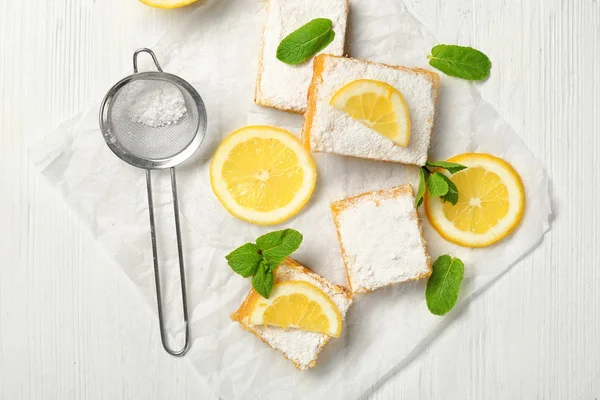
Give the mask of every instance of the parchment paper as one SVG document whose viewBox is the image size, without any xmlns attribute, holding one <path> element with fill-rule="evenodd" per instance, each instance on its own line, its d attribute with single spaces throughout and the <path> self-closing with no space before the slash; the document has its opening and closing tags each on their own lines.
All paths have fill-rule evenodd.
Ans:
<svg viewBox="0 0 600 400">
<path fill-rule="evenodd" d="M 359 396 L 425 345 L 439 323 L 460 312 L 460 304 L 445 318 L 433 316 L 427 310 L 424 298 L 425 281 L 398 285 L 357 297 L 347 317 L 342 338 L 331 341 L 322 353 L 315 369 L 300 373 L 287 360 L 229 320 L 229 314 L 238 307 L 251 283 L 233 273 L 224 260 L 225 253 L 271 229 L 250 225 L 231 217 L 218 203 L 209 185 L 208 163 L 216 147 L 229 132 L 248 123 L 273 123 L 299 134 L 303 117 L 257 107 L 252 102 L 264 13 L 262 0 L 222 0 L 210 2 L 190 13 L 188 22 L 174 29 L 154 47 L 165 71 L 182 76 L 197 88 L 207 106 L 209 125 L 206 139 L 194 158 L 178 169 L 193 345 L 187 357 L 199 373 L 200 379 L 217 395 L 227 399 L 273 399 L 310 398 L 347 399 Z M 31 151 L 33 161 L 58 189 L 110 255 L 136 285 L 154 310 L 155 301 L 144 172 L 119 161 L 107 148 L 97 125 L 98 103 L 53 132 Z M 441 91 L 430 159 L 443 159 L 464 151 L 490 152 L 510 162 L 523 177 L 528 202 L 523 222 L 514 234 L 496 246 L 478 250 L 461 248 L 443 241 L 425 220 L 426 237 L 432 258 L 447 253 L 460 257 L 466 264 L 466 278 L 461 289 L 460 303 L 491 282 L 537 244 L 549 226 L 550 205 L 545 171 L 519 138 L 490 105 L 483 101 L 472 84 L 442 75 Z M 292 227 L 304 233 L 305 242 L 293 257 L 336 283 L 347 285 L 329 207 L 331 201 L 371 190 L 417 181 L 417 168 L 320 154 L 315 156 L 319 174 L 316 192 L 307 207 L 296 217 L 278 227 Z M 425 58 L 436 41 L 408 12 L 399 0 L 352 0 L 347 49 L 351 56 L 394 64 L 429 68 Z M 176 256 L 168 173 L 154 172 L 160 258 L 165 282 L 165 298 L 171 335 L 181 341 L 180 304 L 177 289 Z M 124 74 L 129 74 L 130 66 L 124 66 Z M 493 70 L 491 79 L 498 79 Z"/>
</svg>

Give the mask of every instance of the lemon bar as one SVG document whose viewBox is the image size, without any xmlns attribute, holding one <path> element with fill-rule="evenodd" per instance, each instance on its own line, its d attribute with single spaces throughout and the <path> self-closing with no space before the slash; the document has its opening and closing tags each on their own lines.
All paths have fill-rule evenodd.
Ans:
<svg viewBox="0 0 600 400">
<path fill-rule="evenodd" d="M 314 60 L 314 73 L 308 96 L 308 104 L 303 131 L 303 142 L 306 148 L 316 152 L 320 152 L 422 166 L 426 163 L 435 113 L 435 105 L 440 75 L 423 69 L 401 67 L 330 55 L 318 55 Z M 336 92 L 349 83 L 360 79 L 366 79 L 384 82 L 392 86 L 401 92 L 406 102 L 410 114 L 411 128 L 409 144 L 405 147 L 400 146 L 344 112 L 333 107 L 329 103 Z"/>
<path fill-rule="evenodd" d="M 296 113 L 302 113 L 306 110 L 307 102 L 307 92 L 312 76 L 312 59 L 300 65 L 290 65 L 276 59 L 276 51 L 281 41 L 289 34 L 316 18 L 328 18 L 333 22 L 334 40 L 322 51 L 343 56 L 347 19 L 349 8 L 348 0 L 306 0 L 300 1 L 278 0 L 266 0 L 267 18 L 263 33 L 263 37 L 255 96 L 256 104 Z"/>
<path fill-rule="evenodd" d="M 331 207 L 350 286 L 353 293 L 363 293 L 393 284 L 425 278 L 431 275 L 432 270 L 423 235 L 420 220 L 414 205 L 415 200 L 412 185 L 403 185 L 384 190 L 364 193 L 357 196 L 334 202 Z"/>
<path fill-rule="evenodd" d="M 278 327 L 249 325 L 250 310 L 249 300 L 255 289 L 251 289 L 245 300 L 237 311 L 231 315 L 231 319 L 238 322 L 242 327 L 255 335 L 262 341 L 279 352 L 299 369 L 305 370 L 315 366 L 317 357 L 330 338 L 329 336 L 319 333 L 290 329 L 283 329 Z M 334 284 L 290 258 L 286 258 L 278 267 L 275 273 L 276 282 L 291 281 L 305 281 L 317 287 L 330 298 L 338 309 L 343 319 L 352 302 L 351 294 L 346 288 Z"/>
</svg>

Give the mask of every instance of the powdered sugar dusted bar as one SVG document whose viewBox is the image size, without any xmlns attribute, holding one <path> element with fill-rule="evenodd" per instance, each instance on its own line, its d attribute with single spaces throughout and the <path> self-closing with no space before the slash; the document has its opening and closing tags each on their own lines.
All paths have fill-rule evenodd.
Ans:
<svg viewBox="0 0 600 400">
<path fill-rule="evenodd" d="M 265 343 L 281 353 L 300 370 L 305 370 L 315 366 L 318 355 L 329 340 L 329 336 L 319 333 L 268 326 L 257 326 L 249 325 L 249 311 L 246 306 L 252 290 L 244 302 L 236 312 L 231 316 L 232 320 L 239 322 L 242 327 L 254 334 Z M 343 320 L 352 302 L 351 295 L 346 288 L 336 285 L 293 260 L 288 257 L 280 264 L 275 272 L 276 282 L 295 280 L 304 281 L 314 285 L 324 292 L 338 308 Z"/>
<path fill-rule="evenodd" d="M 318 55 L 314 61 L 314 76 L 309 90 L 308 107 L 305 117 L 303 136 L 305 146 L 315 152 L 323 152 L 369 159 L 419 165 L 425 165 L 434 119 L 439 76 L 432 71 L 373 63 L 361 60 L 327 55 Z M 401 147 L 340 110 L 328 105 L 332 97 L 340 88 L 357 79 L 371 79 L 385 82 L 393 86 L 401 92 L 408 106 L 411 122 L 411 133 L 408 147 Z"/>
<path fill-rule="evenodd" d="M 302 113 L 306 110 L 307 102 L 307 92 L 312 76 L 312 59 L 300 65 L 289 65 L 284 63 L 276 58 L 276 50 L 280 43 L 286 36 L 312 20 L 318 18 L 327 18 L 332 20 L 335 37 L 332 43 L 323 50 L 330 54 L 343 55 L 348 11 L 349 7 L 348 0 L 304 0 L 300 1 L 280 0 L 267 0 L 266 5 L 268 13 L 263 35 L 263 43 L 261 53 L 255 97 L 255 102 L 260 105 L 298 113 Z"/>
<path fill-rule="evenodd" d="M 431 275 L 430 261 L 422 234 L 421 224 L 414 204 L 415 200 L 411 184 L 378 191 L 366 193 L 332 203 L 332 211 L 351 288 L 354 293 L 362 293 L 393 284 L 425 278 Z"/>
</svg>

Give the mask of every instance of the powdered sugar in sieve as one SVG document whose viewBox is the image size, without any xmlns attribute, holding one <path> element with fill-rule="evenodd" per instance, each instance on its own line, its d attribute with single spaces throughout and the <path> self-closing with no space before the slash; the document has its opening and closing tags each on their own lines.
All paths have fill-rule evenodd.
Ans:
<svg viewBox="0 0 600 400">
<path fill-rule="evenodd" d="M 128 117 L 131 121 L 155 128 L 167 126 L 178 123 L 185 115 L 187 111 L 185 100 L 179 88 L 175 85 L 169 82 L 156 80 L 147 82 L 134 81 L 124 87 L 120 96 L 123 96 L 128 112 Z"/>
</svg>

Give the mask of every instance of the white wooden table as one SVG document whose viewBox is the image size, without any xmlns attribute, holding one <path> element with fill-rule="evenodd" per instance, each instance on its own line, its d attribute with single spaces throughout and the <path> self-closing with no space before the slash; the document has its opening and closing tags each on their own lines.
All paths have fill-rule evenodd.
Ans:
<svg viewBox="0 0 600 400">
<path fill-rule="evenodd" d="M 121 75 L 135 47 L 150 46 L 169 28 L 185 17 L 185 10 L 170 12 L 149 9 L 133 0 L 0 0 L 0 204 L 0 399 L 209 399 L 187 361 L 170 357 L 161 349 L 156 320 L 123 274 L 110 261 L 49 184 L 32 168 L 26 149 L 71 115 L 102 95 Z M 371 395 L 372 399 L 600 399 L 600 178 L 600 0 L 509 0 L 485 1 L 405 0 L 409 8 L 442 42 L 472 45 L 485 51 L 494 63 L 492 78 L 479 87 L 484 97 L 501 112 L 546 166 L 550 176 L 555 218 L 551 230 L 540 247 L 479 296 L 428 348 Z"/>
</svg>

